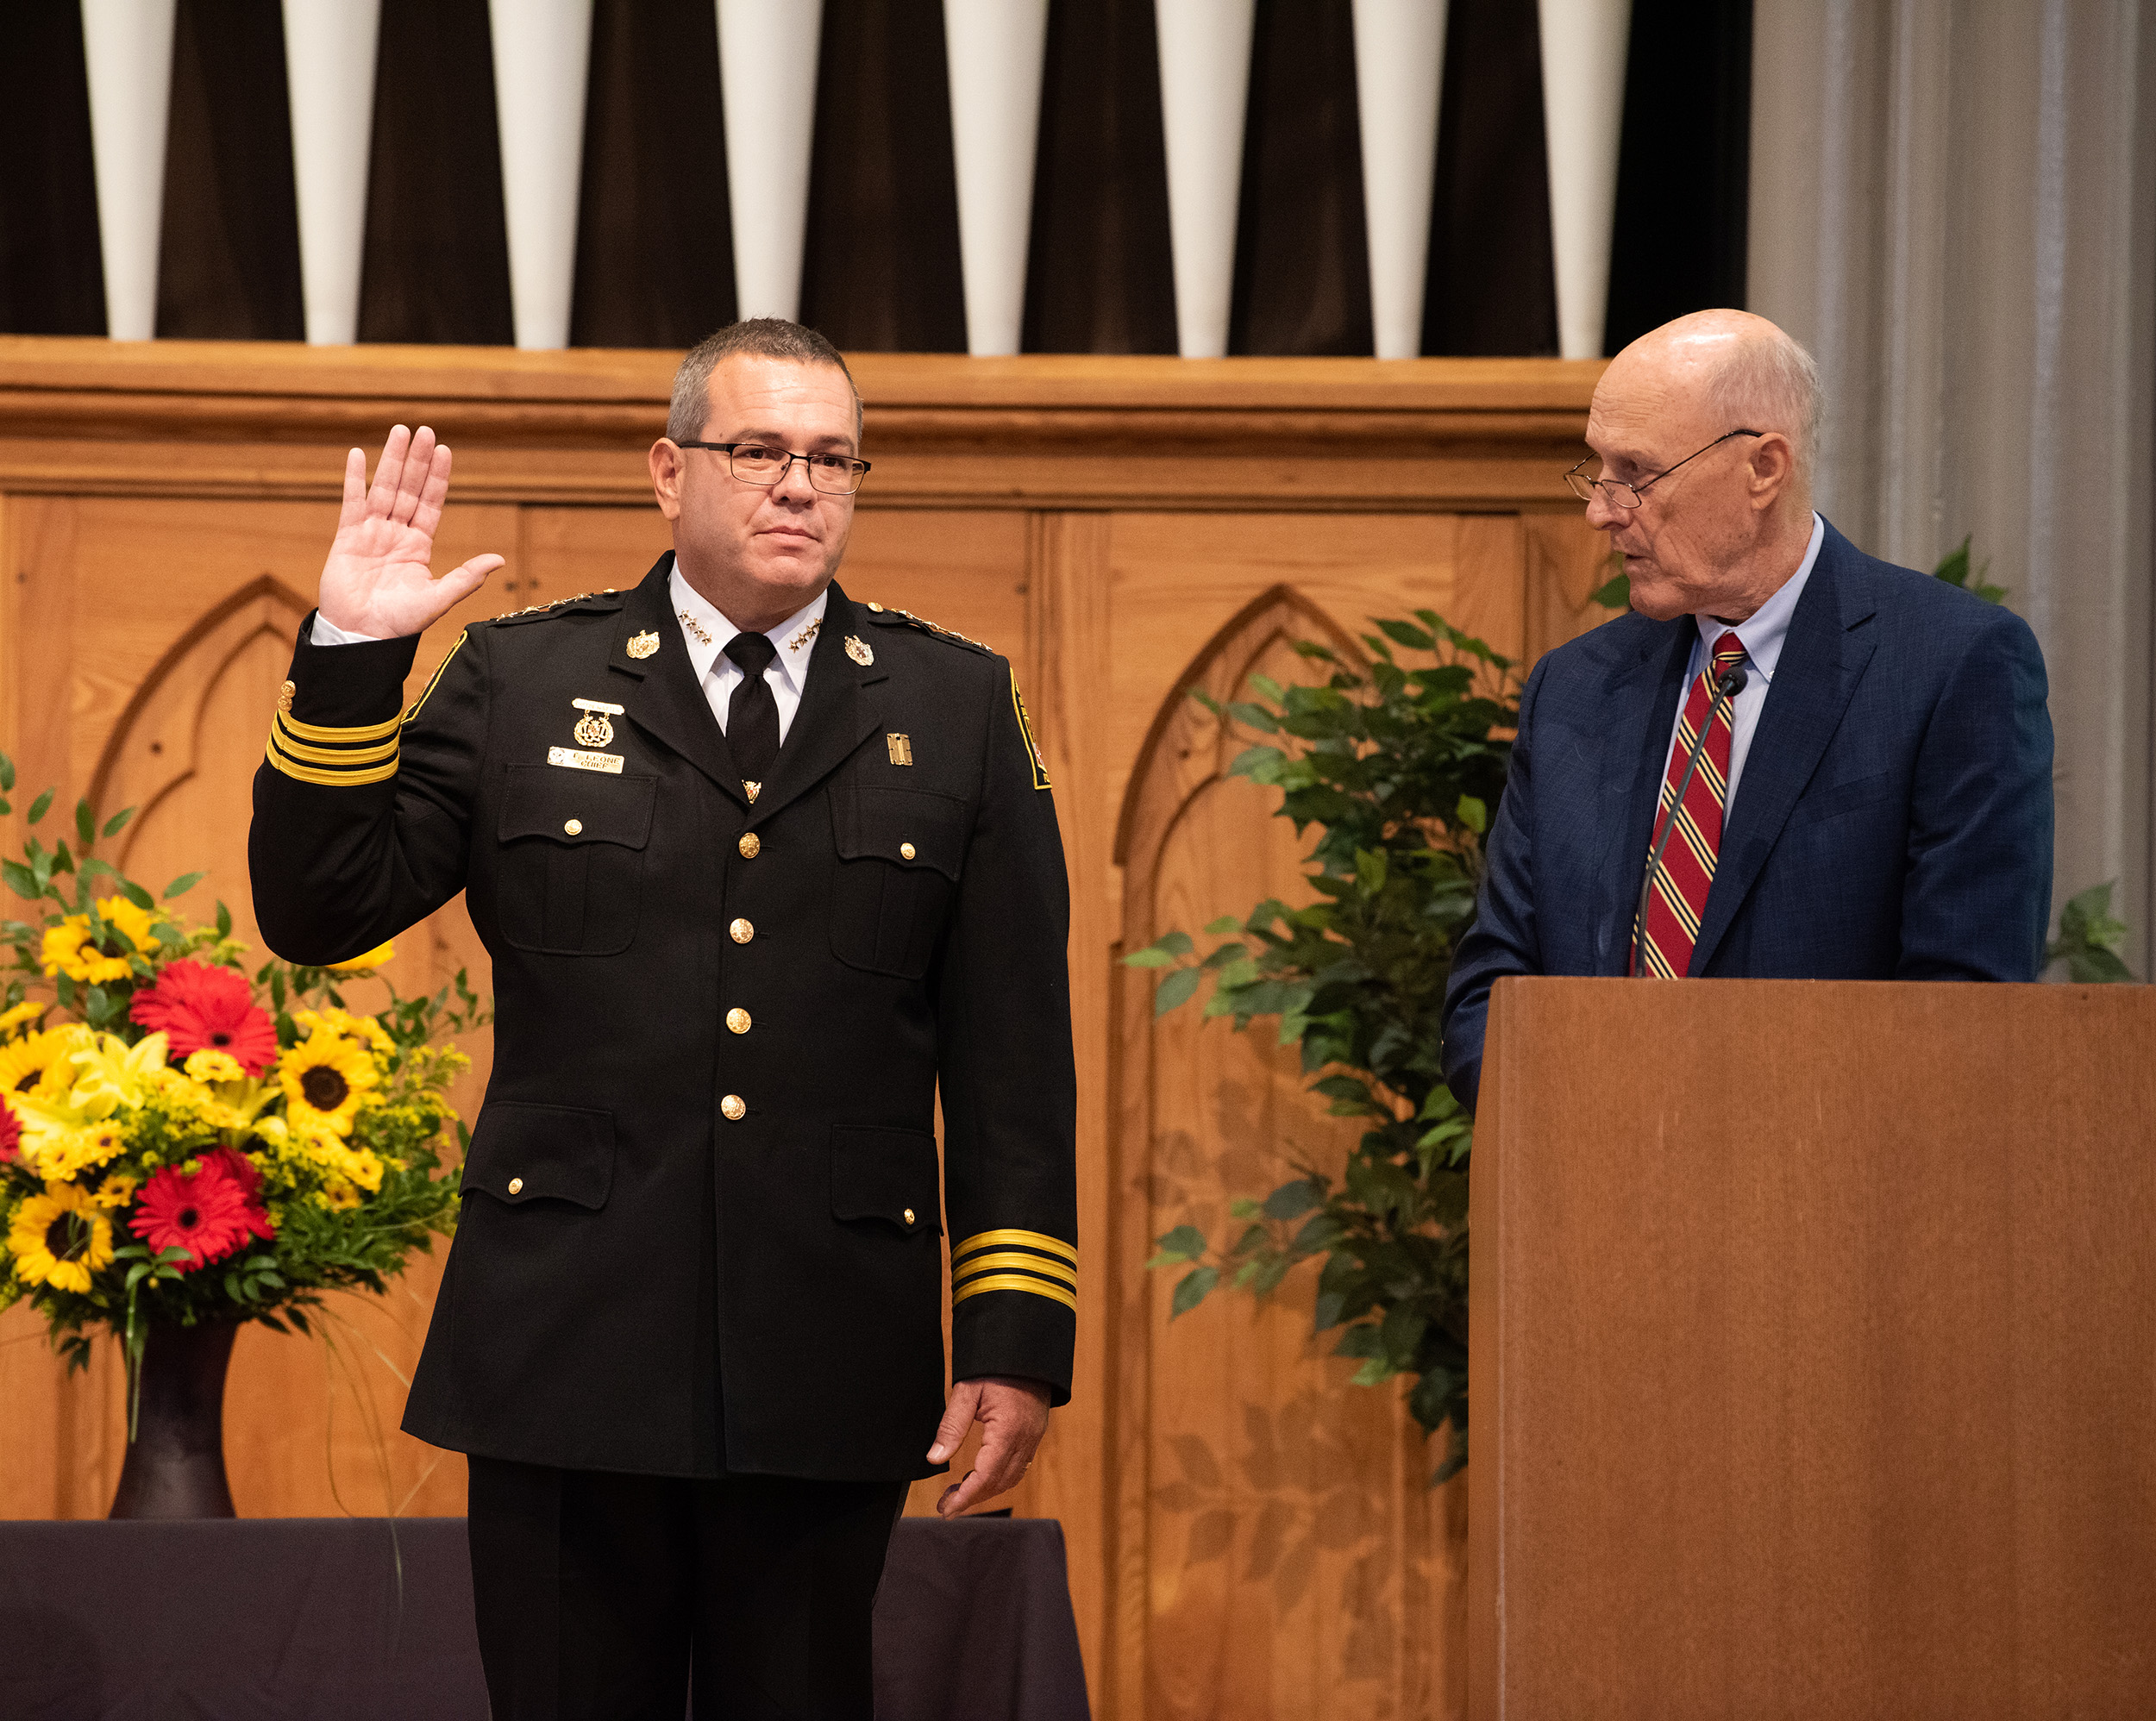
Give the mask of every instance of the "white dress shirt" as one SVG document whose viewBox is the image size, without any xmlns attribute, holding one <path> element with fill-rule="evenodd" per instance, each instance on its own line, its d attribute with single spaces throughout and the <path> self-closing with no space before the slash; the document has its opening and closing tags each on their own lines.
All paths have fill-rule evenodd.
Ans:
<svg viewBox="0 0 2156 1721">
<path fill-rule="evenodd" d="M 1752 617 L 1733 627 L 1707 614 L 1695 615 L 1697 635 L 1687 666 L 1684 696 L 1681 698 L 1658 786 L 1667 781 L 1670 758 L 1676 750 L 1677 729 L 1692 682 L 1711 659 L 1714 647 L 1723 635 L 1734 630 L 1746 650 L 1746 684 L 1731 700 L 1732 740 L 1725 812 L 1733 804 L 1749 748 L 1772 681 L 1791 618 L 1823 544 L 1824 523 L 1816 513 L 1806 553 L 1795 573 Z"/>
<path fill-rule="evenodd" d="M 744 673 L 724 650 L 740 630 L 688 585 L 676 566 L 670 571 L 668 602 L 675 613 L 694 673 L 722 732 L 725 729 L 731 694 Z M 783 744 L 800 702 L 814 641 L 825 610 L 828 586 L 801 610 L 767 634 L 777 650 L 764 675 L 777 705 L 780 740 Z M 379 637 L 338 629 L 317 613 L 310 638 L 313 645 L 327 647 L 372 641 Z"/>
</svg>

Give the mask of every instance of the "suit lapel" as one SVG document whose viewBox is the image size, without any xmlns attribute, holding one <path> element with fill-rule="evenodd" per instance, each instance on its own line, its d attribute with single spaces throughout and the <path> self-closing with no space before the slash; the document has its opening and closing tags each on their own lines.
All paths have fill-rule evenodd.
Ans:
<svg viewBox="0 0 2156 1721">
<path fill-rule="evenodd" d="M 736 801 L 746 806 L 747 798 L 721 729 L 694 675 L 667 593 L 673 559 L 669 552 L 631 593 L 620 615 L 617 638 L 609 651 L 609 669 L 636 685 L 623 690 L 625 715 L 644 732 L 695 767 Z M 657 647 L 639 658 L 630 652 L 630 642 L 656 635 Z"/>
<path fill-rule="evenodd" d="M 1794 613 L 1739 785 L 1688 973 L 1702 974 L 1763 867 L 1798 798 L 1812 778 L 1842 718 L 1877 642 L 1862 627 L 1876 612 L 1870 583 L 1852 547 L 1829 525 L 1813 571 Z"/>
<path fill-rule="evenodd" d="M 882 723 L 881 704 L 874 689 L 888 677 L 882 663 L 858 664 L 846 652 L 844 641 L 866 634 L 849 601 L 835 581 L 830 589 L 822 623 L 812 650 L 801 699 L 774 766 L 751 810 L 751 825 L 764 822 L 809 792 L 859 747 Z"/>
<path fill-rule="evenodd" d="M 1609 930 L 1596 944 L 1600 973 L 1620 977 L 1627 971 L 1632 927 L 1651 831 L 1663 764 L 1681 696 L 1695 624 L 1687 617 L 1655 626 L 1632 663 L 1614 673 L 1606 687 L 1605 707 L 1613 714 L 1604 739 L 1601 823 L 1607 834 L 1601 867 L 1597 923 Z"/>
</svg>

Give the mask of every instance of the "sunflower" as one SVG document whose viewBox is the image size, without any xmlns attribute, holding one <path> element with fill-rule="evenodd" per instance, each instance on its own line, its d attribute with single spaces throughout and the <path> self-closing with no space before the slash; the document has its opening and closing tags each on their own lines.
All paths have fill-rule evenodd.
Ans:
<svg viewBox="0 0 2156 1721">
<path fill-rule="evenodd" d="M 286 1099 L 286 1113 L 292 1128 L 302 1134 L 347 1136 L 367 1092 L 379 1079 L 373 1060 L 361 1047 L 338 1035 L 326 1023 L 284 1054 L 278 1070 Z"/>
<path fill-rule="evenodd" d="M 75 1072 L 70 1054 L 88 1043 L 89 1031 L 73 1023 L 30 1035 L 0 1047 L 0 1092 L 18 1095 L 39 1093 L 57 1098 L 72 1086 Z"/>
<path fill-rule="evenodd" d="M 91 1198 L 96 1205 L 110 1210 L 125 1207 L 131 1199 L 141 1180 L 137 1175 L 126 1173 L 114 1173 L 106 1176 Z"/>
<path fill-rule="evenodd" d="M 15 1257 L 16 1276 L 26 1285 L 47 1284 L 56 1289 L 86 1294 L 91 1290 L 92 1275 L 111 1261 L 114 1253 L 112 1221 L 94 1205 L 90 1193 L 69 1183 L 48 1180 L 42 1194 L 29 1198 L 17 1209 L 8 1236 L 8 1247 Z"/>
<path fill-rule="evenodd" d="M 154 929 L 160 918 L 122 895 L 101 899 L 97 910 L 103 924 L 94 942 L 91 917 L 85 914 L 69 916 L 44 931 L 41 955 L 42 971 L 48 978 L 62 973 L 80 982 L 96 984 L 130 979 L 135 972 L 128 953 L 109 954 L 103 947 L 115 931 L 123 935 L 134 951 L 146 955 L 155 948 Z"/>
<path fill-rule="evenodd" d="M 0 1010 L 0 1036 L 10 1035 L 26 1023 L 34 1023 L 50 1006 L 33 999 L 24 1001 L 5 1010 Z"/>
<path fill-rule="evenodd" d="M 110 1118 L 82 1123 L 42 1122 L 33 1113 L 32 1127 L 25 1130 L 22 1157 L 34 1173 L 48 1180 L 67 1180 L 103 1165 L 117 1156 L 126 1147 L 125 1133 L 117 1121 Z"/>
<path fill-rule="evenodd" d="M 311 1010 L 301 1011 L 294 1019 L 302 1033 L 311 1036 L 323 1029 L 360 1045 L 380 1057 L 394 1057 L 397 1047 L 375 1016 L 354 1015 L 335 1007 L 326 1007 L 318 1011 Z"/>
</svg>

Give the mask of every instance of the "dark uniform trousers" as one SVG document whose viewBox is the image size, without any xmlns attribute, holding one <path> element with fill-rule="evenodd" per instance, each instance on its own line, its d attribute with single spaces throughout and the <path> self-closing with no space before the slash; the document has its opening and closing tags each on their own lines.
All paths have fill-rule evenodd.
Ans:
<svg viewBox="0 0 2156 1721">
<path fill-rule="evenodd" d="M 922 1475 L 944 1399 L 946 1284 L 954 1377 L 1030 1377 L 1069 1398 L 1077 1266 L 1066 881 L 1051 797 L 1008 664 L 982 647 L 832 588 L 787 739 L 752 799 L 693 673 L 667 598 L 668 555 L 631 592 L 597 594 L 467 629 L 411 710 L 399 711 L 414 639 L 317 648 L 304 628 L 256 782 L 249 864 L 264 941 L 287 959 L 326 965 L 370 949 L 461 892 L 493 966 L 495 1061 L 463 1166 L 461 1212 L 403 1426 L 471 1458 L 471 1537 L 481 1646 L 498 1721 L 678 1715 L 692 1655 L 699 1715 L 867 1717 L 869 1609 L 906 1483 Z"/>
</svg>

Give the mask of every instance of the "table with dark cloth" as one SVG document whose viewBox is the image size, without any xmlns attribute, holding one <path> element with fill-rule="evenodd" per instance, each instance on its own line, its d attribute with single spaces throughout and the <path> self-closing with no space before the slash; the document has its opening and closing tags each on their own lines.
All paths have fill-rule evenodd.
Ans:
<svg viewBox="0 0 2156 1721">
<path fill-rule="evenodd" d="M 0 1521 L 0 1717 L 15 1721 L 486 1721 L 487 1705 L 473 1630 L 464 1520 Z M 1060 1525 L 1050 1519 L 901 1519 L 894 1536 L 875 1615 L 877 1716 L 883 1721 L 1083 1721 L 1088 1714 Z"/>
</svg>

